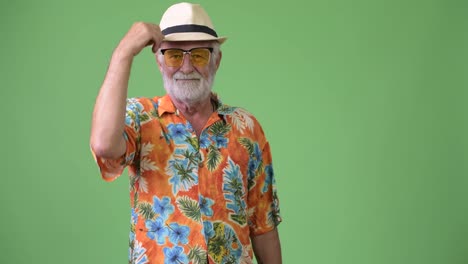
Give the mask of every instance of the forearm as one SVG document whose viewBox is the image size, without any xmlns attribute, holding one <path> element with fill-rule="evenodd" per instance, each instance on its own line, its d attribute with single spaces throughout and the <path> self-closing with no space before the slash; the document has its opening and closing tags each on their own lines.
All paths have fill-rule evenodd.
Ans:
<svg viewBox="0 0 468 264">
<path fill-rule="evenodd" d="M 114 52 L 104 81 L 99 92 L 94 108 L 91 133 L 91 146 L 93 150 L 98 156 L 106 158 L 119 158 L 125 151 L 125 142 L 123 136 L 125 121 L 125 113 L 128 84 L 133 57 L 125 54 L 117 48 Z"/>
<path fill-rule="evenodd" d="M 281 264 L 282 262 L 281 249 L 279 237 L 277 229 L 275 229 L 267 233 L 257 236 L 251 238 L 255 255 L 257 260 L 258 264 Z"/>
</svg>

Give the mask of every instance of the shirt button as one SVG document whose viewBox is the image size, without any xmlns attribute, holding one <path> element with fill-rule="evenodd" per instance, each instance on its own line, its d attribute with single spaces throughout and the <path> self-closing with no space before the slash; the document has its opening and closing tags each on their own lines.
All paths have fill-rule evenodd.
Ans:
<svg viewBox="0 0 468 264">
<path fill-rule="evenodd" d="M 203 166 L 203 162 L 199 162 L 198 166 L 200 167 L 198 168 L 203 168 L 204 164 Z"/>
</svg>

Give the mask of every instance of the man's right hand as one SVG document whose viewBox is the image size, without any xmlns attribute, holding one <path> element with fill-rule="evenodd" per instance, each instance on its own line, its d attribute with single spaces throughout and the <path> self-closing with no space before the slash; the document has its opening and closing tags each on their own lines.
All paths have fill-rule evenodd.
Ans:
<svg viewBox="0 0 468 264">
<path fill-rule="evenodd" d="M 102 158 L 116 159 L 122 156 L 126 150 L 126 143 L 123 136 L 124 131 L 126 103 L 128 84 L 133 57 L 140 53 L 147 46 L 152 45 L 152 51 L 156 52 L 164 38 L 158 25 L 141 22 L 136 22 L 130 29 L 120 42 L 113 54 L 108 68 L 107 73 L 98 95 L 94 109 L 91 133 L 91 147 L 96 155 Z"/>
<path fill-rule="evenodd" d="M 130 29 L 120 42 L 116 50 L 122 53 L 122 55 L 131 56 L 133 57 L 139 54 L 144 47 L 152 45 L 152 51 L 156 52 L 164 37 L 158 25 L 144 22 L 135 22 Z"/>
</svg>

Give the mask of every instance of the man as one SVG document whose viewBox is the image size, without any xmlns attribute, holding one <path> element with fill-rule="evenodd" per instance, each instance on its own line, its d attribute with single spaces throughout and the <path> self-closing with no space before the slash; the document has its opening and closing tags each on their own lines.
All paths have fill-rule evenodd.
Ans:
<svg viewBox="0 0 468 264">
<path fill-rule="evenodd" d="M 144 22 L 135 23 L 115 49 L 104 81 L 96 101 L 92 122 L 91 147 L 104 180 L 113 181 L 128 166 L 130 175 L 131 223 L 129 263 L 251 263 L 254 253 L 258 263 L 281 263 L 280 243 L 276 227 L 281 220 L 279 211 L 269 145 L 257 120 L 245 110 L 223 104 L 211 90 L 214 78 L 222 57 L 220 46 L 227 38 L 218 37 L 206 12 L 198 4 L 180 3 L 172 6 L 164 13 L 159 26 Z M 146 46 L 151 46 L 163 78 L 166 95 L 161 97 L 126 99 L 129 76 L 133 58 Z"/>
</svg>

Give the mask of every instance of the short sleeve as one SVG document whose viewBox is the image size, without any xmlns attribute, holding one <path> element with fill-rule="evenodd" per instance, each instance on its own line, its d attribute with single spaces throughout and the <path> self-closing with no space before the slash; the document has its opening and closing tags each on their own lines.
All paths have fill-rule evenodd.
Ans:
<svg viewBox="0 0 468 264">
<path fill-rule="evenodd" d="M 249 191 L 249 196 L 248 201 L 250 210 L 249 215 L 249 223 L 251 234 L 255 236 L 266 233 L 274 229 L 282 220 L 280 215 L 279 202 L 277 194 L 275 178 L 273 170 L 271 152 L 269 143 L 266 142 L 262 150 L 262 163 L 263 169 L 256 177 L 255 185 Z"/>
<path fill-rule="evenodd" d="M 122 174 L 125 167 L 133 163 L 135 156 L 139 149 L 140 129 L 140 117 L 143 106 L 136 98 L 131 98 L 127 100 L 125 122 L 125 126 L 123 136 L 126 142 L 126 151 L 123 156 L 117 159 L 107 159 L 97 156 L 91 148 L 91 151 L 96 162 L 100 170 L 101 176 L 105 181 L 113 181 Z"/>
</svg>

